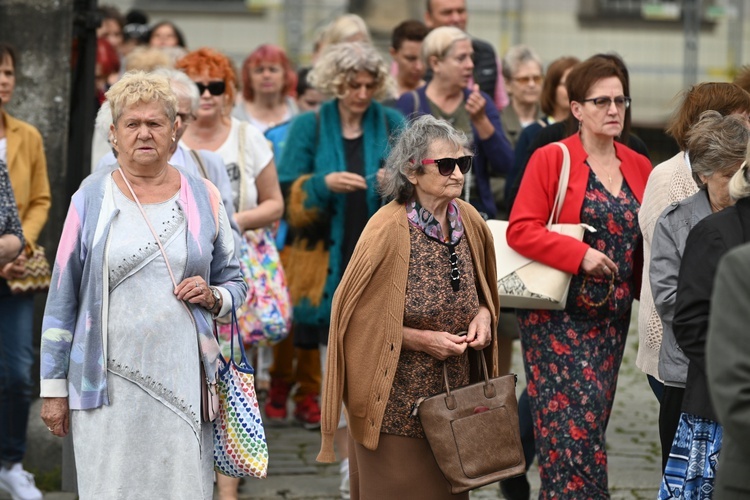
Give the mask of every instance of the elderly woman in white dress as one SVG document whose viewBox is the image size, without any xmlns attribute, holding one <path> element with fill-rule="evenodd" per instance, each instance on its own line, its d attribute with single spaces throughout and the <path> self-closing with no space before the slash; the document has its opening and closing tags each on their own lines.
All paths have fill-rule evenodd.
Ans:
<svg viewBox="0 0 750 500">
<path fill-rule="evenodd" d="M 42 417 L 52 434 L 63 437 L 72 429 L 80 498 L 155 498 L 212 499 L 213 490 L 212 426 L 201 419 L 201 376 L 211 385 L 216 379 L 219 348 L 212 331 L 212 317 L 226 314 L 233 305 L 243 302 L 246 290 L 234 252 L 232 231 L 218 190 L 210 183 L 182 173 L 167 163 L 175 131 L 177 100 L 164 77 L 137 72 L 127 74 L 106 93 L 113 112 L 113 144 L 118 153 L 119 168 L 98 170 L 84 181 L 72 199 L 58 249 L 44 318 L 41 348 L 41 375 Z"/>
</svg>

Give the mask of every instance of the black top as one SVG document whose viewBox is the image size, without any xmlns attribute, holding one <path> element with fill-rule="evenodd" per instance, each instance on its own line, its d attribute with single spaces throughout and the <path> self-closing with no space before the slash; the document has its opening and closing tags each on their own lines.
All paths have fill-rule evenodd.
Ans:
<svg viewBox="0 0 750 500">
<path fill-rule="evenodd" d="M 689 360 L 688 373 L 682 407 L 683 412 L 716 421 L 718 421 L 709 396 L 705 367 L 706 342 L 708 330 L 709 316 L 714 280 L 720 259 L 729 250 L 750 240 L 750 198 L 742 198 L 735 205 L 710 215 L 699 222 L 689 233 L 680 266 L 673 324 L 673 329 L 676 341 Z"/>
<path fill-rule="evenodd" d="M 344 235 L 342 249 L 342 268 L 345 269 L 348 264 L 360 235 L 368 221 L 367 196 L 366 190 L 358 190 L 346 194 L 346 208 L 344 228 Z M 355 139 L 343 139 L 345 158 L 347 166 L 347 171 L 364 176 L 364 160 L 363 135 Z"/>
</svg>

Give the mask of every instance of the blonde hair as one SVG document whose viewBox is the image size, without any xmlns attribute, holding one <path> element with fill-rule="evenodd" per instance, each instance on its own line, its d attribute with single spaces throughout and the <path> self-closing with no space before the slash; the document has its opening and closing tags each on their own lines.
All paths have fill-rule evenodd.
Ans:
<svg viewBox="0 0 750 500">
<path fill-rule="evenodd" d="M 135 47 L 125 58 L 125 69 L 127 72 L 134 71 L 142 71 L 149 72 L 159 68 L 168 67 L 173 66 L 168 55 L 163 51 L 158 49 L 147 47 Z"/>
<path fill-rule="evenodd" d="M 350 42 L 353 37 L 361 36 L 364 40 L 357 40 L 369 44 L 373 43 L 367 26 L 364 20 L 359 16 L 355 14 L 344 14 L 333 20 L 324 30 L 321 34 L 319 42 L 324 46 L 332 45 L 344 42 Z"/>
<path fill-rule="evenodd" d="M 374 99 L 380 99 L 393 94 L 394 83 L 385 62 L 379 53 L 373 46 L 360 42 L 335 44 L 327 48 L 308 75 L 307 81 L 319 91 L 324 94 L 338 98 L 342 98 L 345 94 L 345 88 L 349 80 L 353 78 L 358 72 L 365 71 L 374 76 L 376 88 L 374 95 Z"/>
<path fill-rule="evenodd" d="M 444 26 L 432 30 L 424 39 L 422 43 L 422 59 L 428 67 L 430 62 L 430 57 L 434 56 L 441 60 L 450 52 L 456 42 L 464 40 L 470 40 L 470 36 L 458 28 L 450 26 Z"/>
<path fill-rule="evenodd" d="M 135 71 L 127 73 L 104 94 L 111 106 L 113 123 L 116 127 L 119 119 L 126 108 L 141 103 L 159 102 L 163 107 L 170 123 L 174 125 L 177 109 L 177 99 L 166 77 L 141 71 Z"/>
<path fill-rule="evenodd" d="M 732 199 L 736 201 L 743 198 L 750 196 L 750 182 L 748 170 L 748 160 L 746 156 L 746 159 L 738 170 L 729 181 L 728 186 L 729 194 Z"/>
</svg>

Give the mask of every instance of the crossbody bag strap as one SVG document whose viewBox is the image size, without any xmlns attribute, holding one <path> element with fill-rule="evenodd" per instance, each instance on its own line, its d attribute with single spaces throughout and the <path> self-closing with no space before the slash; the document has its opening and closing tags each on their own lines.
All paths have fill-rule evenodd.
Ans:
<svg viewBox="0 0 750 500">
<path fill-rule="evenodd" d="M 118 170 L 134 200 L 152 234 L 153 235 L 166 263 L 168 271 L 174 287 L 176 290 L 177 284 L 173 272 L 166 253 L 161 241 L 153 227 L 131 185 L 121 168 L 120 166 Z"/>
<path fill-rule="evenodd" d="M 201 174 L 204 179 L 209 179 L 208 174 L 203 161 L 199 152 L 193 149 L 190 149 L 190 153 L 194 160 L 198 166 Z"/>
<path fill-rule="evenodd" d="M 569 151 L 566 145 L 560 142 L 555 142 L 555 144 L 561 148 L 563 155 L 562 167 L 560 174 L 558 188 L 555 199 L 547 226 L 549 228 L 554 223 L 558 223 L 564 202 L 570 175 L 570 156 Z"/>
<path fill-rule="evenodd" d="M 239 174 L 238 207 L 238 212 L 243 210 L 245 199 L 245 185 L 246 181 L 245 168 L 246 132 L 248 124 L 245 122 L 240 122 L 239 128 L 238 147 L 238 162 Z"/>
</svg>

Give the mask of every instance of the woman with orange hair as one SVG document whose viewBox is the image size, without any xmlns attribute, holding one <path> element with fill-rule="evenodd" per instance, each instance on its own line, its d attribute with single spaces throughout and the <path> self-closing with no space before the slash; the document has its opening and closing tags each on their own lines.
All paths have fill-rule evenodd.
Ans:
<svg viewBox="0 0 750 500">
<path fill-rule="evenodd" d="M 197 85 L 200 95 L 200 104 L 194 121 L 183 135 L 182 142 L 191 149 L 204 149 L 216 152 L 223 158 L 232 189 L 236 221 L 241 233 L 270 225 L 280 219 L 283 213 L 284 205 L 271 149 L 263 134 L 254 127 L 229 115 L 235 100 L 236 75 L 229 58 L 213 49 L 202 48 L 188 54 L 178 61 L 176 68 L 185 72 Z M 238 480 L 219 475 L 218 484 L 220 498 L 236 498 Z M 263 369 L 256 372 L 256 383 L 262 383 Z M 259 361 L 259 365 L 268 365 L 270 361 Z M 266 382 L 270 378 L 266 371 Z"/>
<path fill-rule="evenodd" d="M 299 112 L 294 99 L 296 93 L 297 75 L 284 51 L 279 47 L 269 44 L 265 44 L 260 46 L 245 59 L 241 70 L 242 80 L 242 95 L 235 106 L 232 115 L 237 118 L 248 122 L 262 132 L 272 127 L 290 120 Z"/>
</svg>

